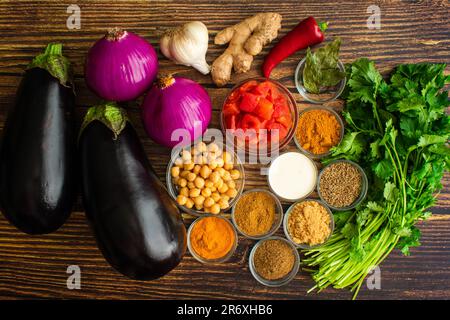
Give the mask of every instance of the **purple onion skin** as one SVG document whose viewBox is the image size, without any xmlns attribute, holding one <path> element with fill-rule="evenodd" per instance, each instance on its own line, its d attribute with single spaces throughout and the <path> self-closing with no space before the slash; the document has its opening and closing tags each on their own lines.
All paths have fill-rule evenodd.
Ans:
<svg viewBox="0 0 450 320">
<path fill-rule="evenodd" d="M 91 48 L 88 53 L 85 66 L 85 77 L 88 87 L 103 99 L 117 101 L 126 101 L 135 99 L 144 93 L 151 85 L 155 79 L 158 71 L 158 62 L 157 55 L 152 45 L 143 38 L 131 32 L 125 31 L 116 39 L 111 39 L 108 35 L 97 41 Z"/>
<path fill-rule="evenodd" d="M 202 135 L 206 130 L 211 119 L 212 106 L 210 97 L 204 88 L 193 80 L 179 77 L 173 77 L 174 82 L 166 87 L 162 87 L 157 83 L 154 84 L 144 99 L 142 106 L 142 116 L 144 127 L 149 137 L 157 143 L 164 146 L 171 148 L 178 145 L 179 141 L 171 141 L 172 132 L 177 129 L 184 128 L 189 132 L 191 138 L 190 142 L 194 141 Z M 199 121 L 201 126 L 200 130 L 194 130 L 194 121 Z"/>
</svg>

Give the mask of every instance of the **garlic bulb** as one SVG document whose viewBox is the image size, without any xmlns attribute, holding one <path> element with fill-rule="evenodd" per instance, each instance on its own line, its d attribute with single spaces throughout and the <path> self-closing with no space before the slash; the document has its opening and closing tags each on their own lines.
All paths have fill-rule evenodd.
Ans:
<svg viewBox="0 0 450 320">
<path fill-rule="evenodd" d="M 205 57 L 208 47 L 208 31 L 206 26 L 200 21 L 193 21 L 171 30 L 170 30 L 163 35 L 160 40 L 160 49 L 164 56 L 178 64 L 180 64 L 193 67 L 203 74 L 208 74 L 210 71 L 210 67 L 206 62 Z"/>
</svg>

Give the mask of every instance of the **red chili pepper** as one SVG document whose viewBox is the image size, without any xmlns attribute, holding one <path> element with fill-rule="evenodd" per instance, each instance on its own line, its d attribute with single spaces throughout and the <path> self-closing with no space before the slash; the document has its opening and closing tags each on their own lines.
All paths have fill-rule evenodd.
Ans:
<svg viewBox="0 0 450 320">
<path fill-rule="evenodd" d="M 266 78 L 269 78 L 271 72 L 276 65 L 292 54 L 297 51 L 322 42 L 324 40 L 324 36 L 323 32 L 327 29 L 327 23 L 321 23 L 317 24 L 314 18 L 311 16 L 301 22 L 293 29 L 288 33 L 274 46 L 266 57 L 262 67 L 263 73 Z"/>
</svg>

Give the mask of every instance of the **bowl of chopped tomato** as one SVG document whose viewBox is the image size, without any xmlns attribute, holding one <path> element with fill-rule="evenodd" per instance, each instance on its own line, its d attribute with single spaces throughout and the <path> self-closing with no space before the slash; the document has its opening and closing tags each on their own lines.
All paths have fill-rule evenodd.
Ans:
<svg viewBox="0 0 450 320">
<path fill-rule="evenodd" d="M 278 82 L 264 78 L 252 78 L 242 82 L 234 87 L 227 96 L 223 105 L 221 115 L 221 123 L 222 129 L 227 137 L 232 139 L 240 148 L 244 148 L 247 153 L 258 153 L 262 156 L 262 149 L 269 154 L 275 148 L 282 149 L 291 141 L 294 135 L 298 119 L 298 113 L 296 109 L 296 103 L 294 98 L 287 88 Z"/>
</svg>

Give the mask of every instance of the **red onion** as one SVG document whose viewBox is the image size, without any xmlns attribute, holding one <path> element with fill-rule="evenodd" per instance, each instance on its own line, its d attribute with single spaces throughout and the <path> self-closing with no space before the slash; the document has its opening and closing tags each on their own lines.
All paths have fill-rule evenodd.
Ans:
<svg viewBox="0 0 450 320">
<path fill-rule="evenodd" d="M 152 87 L 143 101 L 142 110 L 142 116 L 145 129 L 150 137 L 156 142 L 167 147 L 173 147 L 183 140 L 180 138 L 173 142 L 172 133 L 177 129 L 185 129 L 189 136 L 189 143 L 195 140 L 204 133 L 207 128 L 211 118 L 211 101 L 209 95 L 203 87 L 194 81 L 189 79 L 178 77 L 167 76 L 159 79 Z"/>
<path fill-rule="evenodd" d="M 85 67 L 85 76 L 87 84 L 96 94 L 106 100 L 123 101 L 131 100 L 136 98 L 145 92 L 150 86 L 156 77 L 158 69 L 158 62 L 157 55 L 151 44 L 141 37 L 133 33 L 116 28 L 113 28 L 101 39 L 96 42 L 89 51 L 87 57 Z"/>
</svg>

